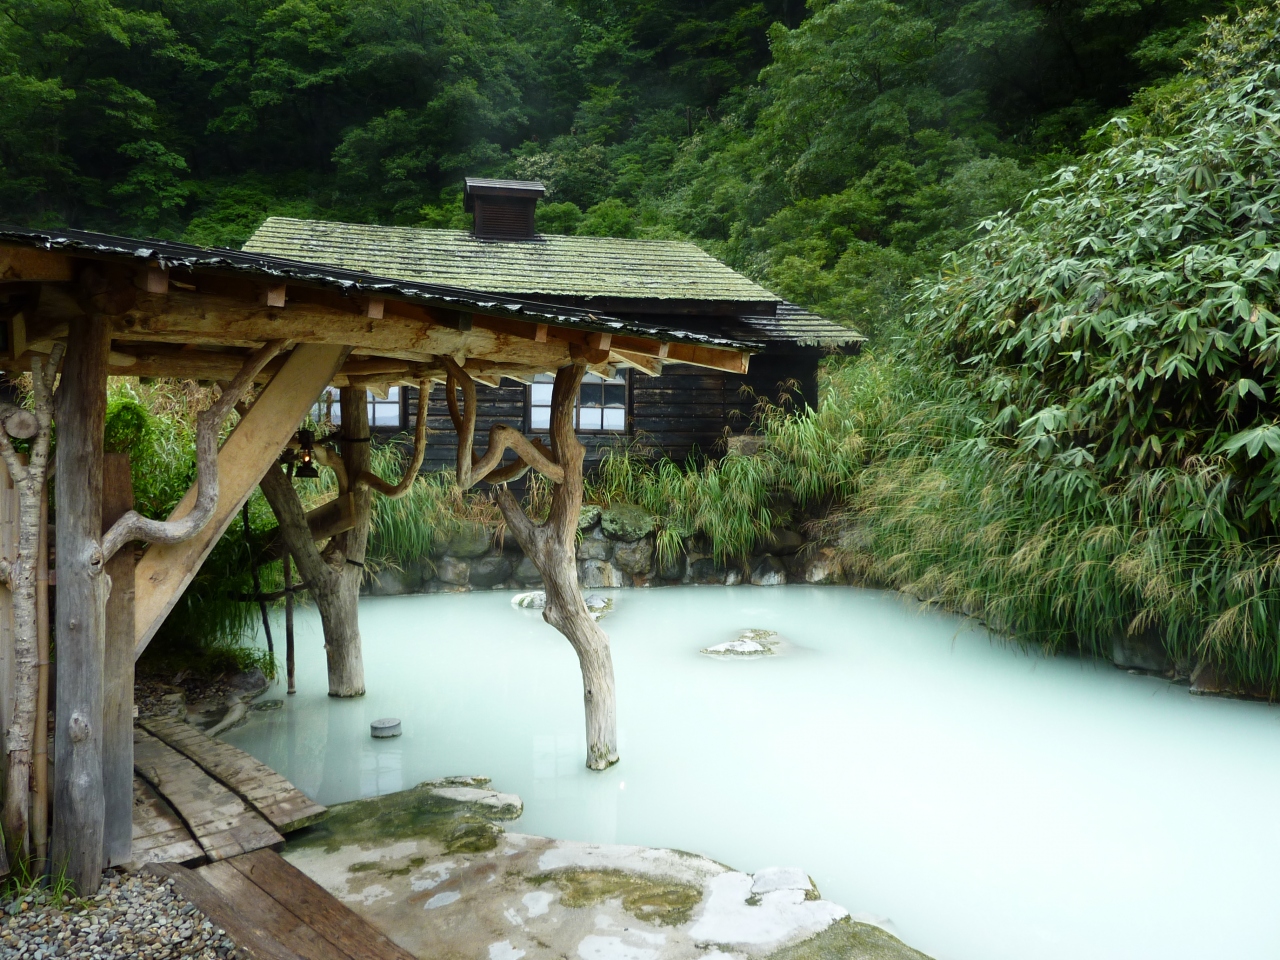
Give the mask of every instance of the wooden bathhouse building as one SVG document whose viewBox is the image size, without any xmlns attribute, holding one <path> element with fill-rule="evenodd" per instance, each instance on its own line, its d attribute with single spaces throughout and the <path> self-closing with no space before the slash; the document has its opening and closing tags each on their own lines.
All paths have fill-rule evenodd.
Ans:
<svg viewBox="0 0 1280 960">
<path fill-rule="evenodd" d="M 589 375 L 579 396 L 578 425 L 590 461 L 618 442 L 683 461 L 692 452 L 715 454 L 726 434 L 747 430 L 755 395 L 776 400 L 785 390 L 795 403 L 817 406 L 817 364 L 828 353 L 855 353 L 863 339 L 859 334 L 779 298 L 689 242 L 537 234 L 535 227 L 536 204 L 545 191 L 541 182 L 466 179 L 464 198 L 474 223 L 472 231 L 355 224 L 276 217 L 266 220 L 244 247 L 245 251 L 422 284 L 456 287 L 534 304 L 555 304 L 663 329 L 686 329 L 759 345 L 746 370 L 710 369 L 667 356 L 645 357 L 616 352 L 617 365 Z M 552 377 L 544 373 L 527 382 L 496 375 L 480 388 L 480 430 L 501 421 L 535 434 L 547 428 Z M 413 387 L 389 387 L 385 396 L 370 399 L 370 422 L 387 435 L 410 429 L 416 404 Z M 430 405 L 432 430 L 424 470 L 452 465 L 456 450 L 439 387 L 435 387 Z"/>
<path fill-rule="evenodd" d="M 361 410 L 359 390 L 385 394 L 395 387 L 455 379 L 465 384 L 514 382 L 531 391 L 547 374 L 593 372 L 605 407 L 615 370 L 628 365 L 657 378 L 666 366 L 746 376 L 752 356 L 766 353 L 765 336 L 747 336 L 749 315 L 777 316 L 778 302 L 731 272 L 733 308 L 705 293 L 678 302 L 587 293 L 570 303 L 498 293 L 483 256 L 444 283 L 414 279 L 395 267 L 395 249 L 376 269 L 327 264 L 299 246 L 294 259 L 253 250 L 237 251 L 63 229 L 32 229 L 0 225 L 0 371 L 11 377 L 31 370 L 38 383 L 34 427 L 17 407 L 0 405 L 0 450 L 10 475 L 0 478 L 0 519 L 13 531 L 15 505 L 38 520 L 47 476 L 32 474 L 44 457 L 22 462 L 8 438 L 33 439 L 32 450 L 47 449 L 51 419 L 58 433 L 51 480 L 56 507 L 51 538 L 46 523 L 28 524 L 37 536 L 0 541 L 0 730 L 8 737 L 19 699 L 33 721 L 32 770 L 41 771 L 52 754 L 50 825 L 30 821 L 32 841 L 81 893 L 97 890 L 103 865 L 128 862 L 131 856 L 134 772 L 134 663 L 260 482 L 301 439 L 297 428 L 329 387 L 347 388 L 348 409 Z M 164 522 L 141 518 L 131 507 L 130 472 L 103 449 L 108 381 L 112 375 L 194 378 L 226 385 L 197 428 L 198 478 Z M 16 637 L 12 577 L 35 577 L 35 629 Z M 352 463 L 370 440 L 358 414 L 326 441 Z M 340 494 L 303 517 L 317 540 L 334 535 L 329 519 L 353 515 Z M 575 470 L 549 458 L 533 437 L 522 439 L 520 448 L 552 470 Z M 56 582 L 53 610 L 41 626 L 39 604 Z M 219 444 L 219 431 L 234 402 L 241 415 Z M 56 636 L 56 684 L 49 676 L 49 636 Z M 18 677 L 44 691 L 18 695 Z M 690 247 L 684 259 L 718 271 L 714 261 L 696 259 Z M 251 246 L 259 248 L 280 222 L 274 220 Z M 642 277 L 657 277 L 655 266 L 636 263 Z M 363 546 L 345 562 L 362 565 Z M 628 308 L 607 313 L 597 301 Z"/>
</svg>

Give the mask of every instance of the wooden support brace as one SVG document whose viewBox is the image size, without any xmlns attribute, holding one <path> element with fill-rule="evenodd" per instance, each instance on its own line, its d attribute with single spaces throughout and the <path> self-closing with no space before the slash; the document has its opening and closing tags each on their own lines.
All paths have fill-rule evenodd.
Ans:
<svg viewBox="0 0 1280 960">
<path fill-rule="evenodd" d="M 283 308 L 286 304 L 286 292 L 287 288 L 285 284 L 272 285 L 268 287 L 265 294 L 265 301 L 267 306 L 272 307 Z"/>
<path fill-rule="evenodd" d="M 547 341 L 549 325 L 544 323 L 537 324 L 534 338 L 535 342 L 544 343 Z"/>
<path fill-rule="evenodd" d="M 140 269 L 139 286 L 149 293 L 158 294 L 166 294 L 169 289 L 169 270 L 154 264 Z"/>
<path fill-rule="evenodd" d="M 347 348 L 338 345 L 305 344 L 298 346 L 231 433 L 218 454 L 219 498 L 213 517 L 197 536 L 177 544 L 151 546 L 139 561 L 136 578 L 135 636 L 134 657 L 140 655 L 197 571 L 202 562 L 228 527 L 267 469 L 276 461 L 315 399 L 332 378 L 346 356 Z M 190 512 L 197 494 L 193 487 L 174 510 L 170 520 Z"/>
<path fill-rule="evenodd" d="M 103 783 L 105 803 L 104 856 L 106 865 L 114 866 L 131 860 L 134 792 L 133 747 L 134 661 L 133 653 L 135 560 L 133 549 L 119 550 L 106 564 L 106 573 L 110 580 L 110 591 L 107 598 L 104 671 L 103 746 Z M 103 482 L 103 533 L 134 506 L 128 453 L 107 453 L 104 457 Z"/>
<path fill-rule="evenodd" d="M 373 297 L 368 300 L 366 311 L 366 317 L 373 319 L 382 319 L 384 314 L 385 304 L 384 298 L 378 297 Z"/>
</svg>

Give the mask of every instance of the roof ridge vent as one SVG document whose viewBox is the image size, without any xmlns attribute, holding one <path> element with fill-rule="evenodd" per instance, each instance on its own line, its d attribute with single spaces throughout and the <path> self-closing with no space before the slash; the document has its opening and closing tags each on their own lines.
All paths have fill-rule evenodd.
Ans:
<svg viewBox="0 0 1280 960">
<path fill-rule="evenodd" d="M 546 190 L 542 182 L 489 179 L 466 177 L 464 183 L 464 210 L 473 213 L 473 235 L 480 239 L 499 240 L 529 240 L 536 238 L 535 219 L 536 205 L 539 198 L 545 195 Z"/>
</svg>

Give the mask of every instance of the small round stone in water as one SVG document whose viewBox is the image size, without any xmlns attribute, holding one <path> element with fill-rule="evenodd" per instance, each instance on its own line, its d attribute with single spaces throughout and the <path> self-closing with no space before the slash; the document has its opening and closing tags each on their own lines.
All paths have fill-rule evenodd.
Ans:
<svg viewBox="0 0 1280 960">
<path fill-rule="evenodd" d="M 396 718 L 386 718 L 377 720 L 371 722 L 371 734 L 373 738 L 390 738 L 400 736 L 402 732 L 401 727 L 401 721 Z"/>
</svg>

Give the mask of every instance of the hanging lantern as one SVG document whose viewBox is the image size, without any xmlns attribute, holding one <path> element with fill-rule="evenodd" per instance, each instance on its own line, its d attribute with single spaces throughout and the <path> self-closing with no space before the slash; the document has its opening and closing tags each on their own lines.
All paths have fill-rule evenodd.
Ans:
<svg viewBox="0 0 1280 960">
<path fill-rule="evenodd" d="M 297 439 L 299 447 L 295 461 L 295 469 L 293 473 L 294 478 L 315 479 L 320 477 L 314 461 L 314 434 L 309 430 L 298 430 Z"/>
</svg>

